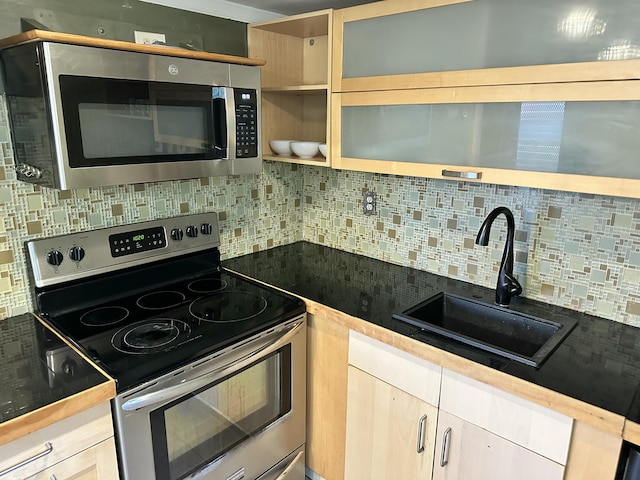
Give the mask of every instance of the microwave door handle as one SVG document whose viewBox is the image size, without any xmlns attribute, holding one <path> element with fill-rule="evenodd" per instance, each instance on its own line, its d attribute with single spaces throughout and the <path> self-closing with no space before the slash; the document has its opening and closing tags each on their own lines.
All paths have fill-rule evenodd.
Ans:
<svg viewBox="0 0 640 480">
<path fill-rule="evenodd" d="M 175 386 L 146 394 L 128 400 L 121 405 L 122 410 L 129 411 L 146 407 L 152 405 L 165 402 L 174 398 L 178 398 L 186 394 L 194 391 L 208 384 L 216 377 L 220 375 L 223 371 L 233 368 L 241 368 L 252 361 L 256 356 L 260 355 L 265 356 L 274 351 L 287 344 L 292 337 L 299 332 L 299 328 L 304 322 L 297 322 L 280 329 L 262 339 L 257 349 L 253 343 L 249 344 L 252 349 L 249 353 L 238 358 L 229 363 L 203 375 Z"/>
<path fill-rule="evenodd" d="M 236 157 L 237 146 L 236 123 L 236 109 L 234 91 L 233 87 L 224 87 L 225 95 L 225 103 L 226 121 L 227 127 L 226 131 L 227 157 L 229 159 L 235 159 Z"/>
</svg>

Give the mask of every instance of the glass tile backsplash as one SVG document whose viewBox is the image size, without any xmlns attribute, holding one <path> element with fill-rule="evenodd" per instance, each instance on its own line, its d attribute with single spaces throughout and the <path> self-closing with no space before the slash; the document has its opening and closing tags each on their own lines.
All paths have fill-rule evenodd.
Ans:
<svg viewBox="0 0 640 480">
<path fill-rule="evenodd" d="M 220 213 L 221 251 L 226 258 L 301 240 L 305 240 L 491 287 L 495 285 L 506 229 L 499 219 L 493 227 L 489 249 L 474 246 L 475 235 L 488 211 L 503 204 L 512 210 L 516 220 L 515 273 L 524 288 L 524 296 L 640 327 L 640 200 L 523 188 L 364 173 L 265 161 L 262 174 L 61 191 L 42 188 L 16 180 L 3 97 L 0 102 L 0 215 L 0 319 L 33 309 L 23 248 L 25 240 L 185 214 L 213 211 Z M 377 216 L 365 216 L 362 212 L 362 193 L 368 189 L 377 193 Z"/>
</svg>

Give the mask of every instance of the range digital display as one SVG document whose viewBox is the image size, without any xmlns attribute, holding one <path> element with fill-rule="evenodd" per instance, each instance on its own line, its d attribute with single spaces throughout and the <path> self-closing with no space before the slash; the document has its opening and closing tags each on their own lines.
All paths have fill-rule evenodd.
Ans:
<svg viewBox="0 0 640 480">
<path fill-rule="evenodd" d="M 165 247 L 167 243 L 163 227 L 155 227 L 155 228 L 140 230 L 118 234 L 110 235 L 109 241 L 112 257 L 118 257 L 161 248 Z"/>
</svg>

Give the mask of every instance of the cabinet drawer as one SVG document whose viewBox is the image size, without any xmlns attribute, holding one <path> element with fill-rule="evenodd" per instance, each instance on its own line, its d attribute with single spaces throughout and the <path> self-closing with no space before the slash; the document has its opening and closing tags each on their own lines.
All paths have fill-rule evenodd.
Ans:
<svg viewBox="0 0 640 480">
<path fill-rule="evenodd" d="M 116 456 L 115 451 L 115 443 L 113 438 L 110 438 L 69 458 L 28 478 L 30 480 L 117 480 L 119 476 Z"/>
<path fill-rule="evenodd" d="M 12 478 L 27 478 L 72 456 L 79 452 L 99 443 L 114 435 L 109 401 L 99 405 L 32 433 L 0 447 L 0 472 L 51 449 L 49 453 L 42 455 L 18 469 L 0 477 L 1 480 Z"/>
<path fill-rule="evenodd" d="M 439 366 L 384 343 L 354 331 L 350 331 L 349 338 L 349 363 L 363 371 L 420 399 L 434 406 L 438 406 L 442 368 Z"/>
<path fill-rule="evenodd" d="M 498 389 L 445 369 L 442 375 L 441 399 L 440 408 L 462 419 L 554 461 L 562 465 L 566 463 L 573 423 L 573 419 L 559 413 Z"/>
</svg>

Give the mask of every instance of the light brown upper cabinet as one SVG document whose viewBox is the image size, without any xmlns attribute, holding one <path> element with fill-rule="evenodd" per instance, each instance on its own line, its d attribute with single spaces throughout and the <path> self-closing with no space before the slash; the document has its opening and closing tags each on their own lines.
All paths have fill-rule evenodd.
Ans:
<svg viewBox="0 0 640 480">
<path fill-rule="evenodd" d="M 332 92 L 332 164 L 334 168 L 435 178 L 455 178 L 472 181 L 640 198 L 640 164 L 634 159 L 640 145 L 636 133 L 640 120 L 640 40 L 634 32 L 640 31 L 640 7 L 631 0 L 591 2 L 588 8 L 576 0 L 531 2 L 526 0 L 400 0 L 379 2 L 335 11 Z"/>
<path fill-rule="evenodd" d="M 324 142 L 329 143 L 329 111 L 331 68 L 333 10 L 329 9 L 248 25 L 249 57 L 262 58 L 268 63 L 261 69 L 262 89 L 262 136 L 264 159 L 326 166 L 330 164 L 329 153 L 325 159 L 320 153 L 312 159 L 303 159 L 292 156 L 278 156 L 271 149 L 268 142 L 273 139 Z"/>
</svg>

